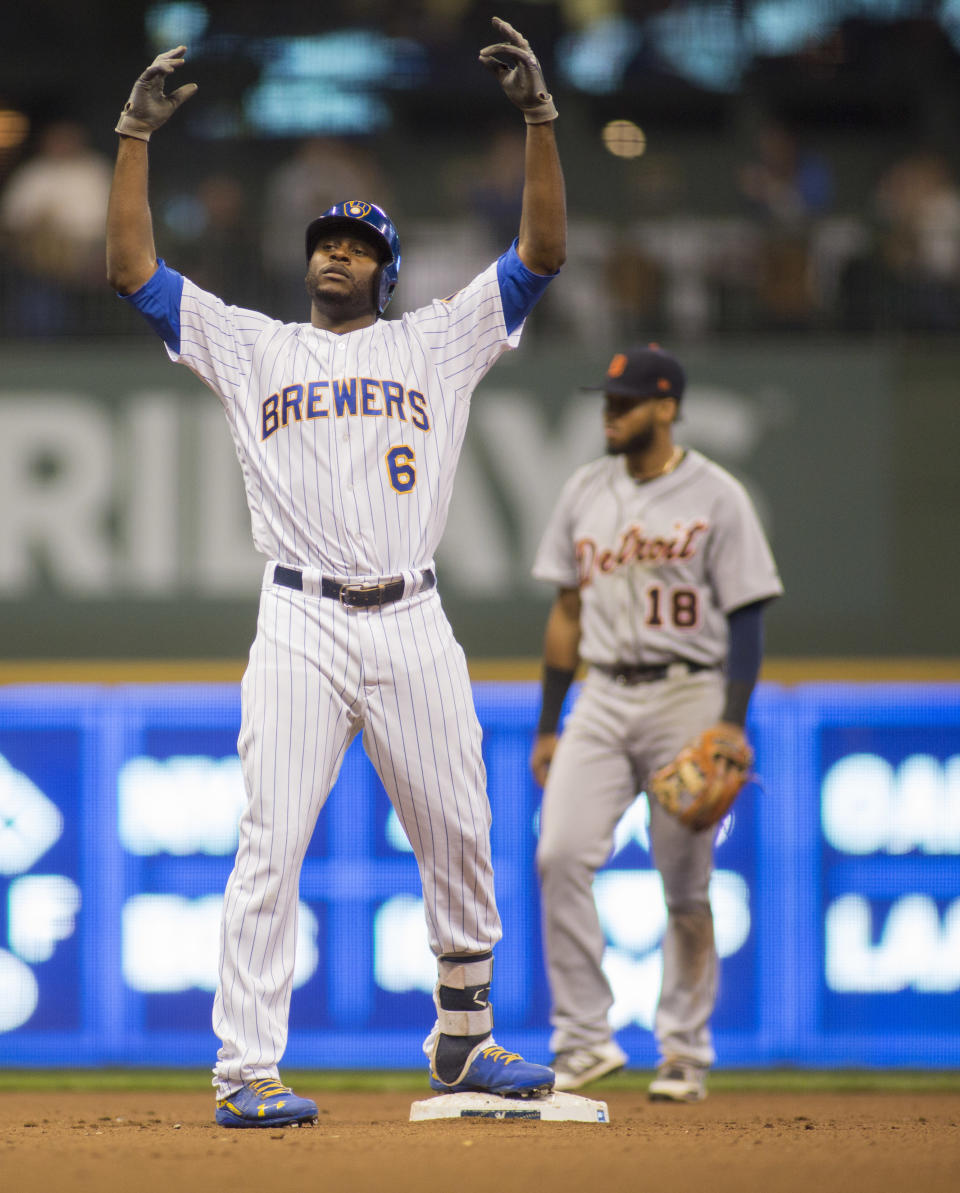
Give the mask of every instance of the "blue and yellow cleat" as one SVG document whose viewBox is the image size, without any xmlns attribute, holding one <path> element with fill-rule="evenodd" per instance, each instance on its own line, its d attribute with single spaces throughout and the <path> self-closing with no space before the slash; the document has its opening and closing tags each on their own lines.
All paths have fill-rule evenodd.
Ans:
<svg viewBox="0 0 960 1193">
<path fill-rule="evenodd" d="M 292 1090 L 273 1079 L 258 1079 L 250 1082 L 228 1097 L 217 1102 L 216 1121 L 218 1125 L 229 1128 L 257 1128 L 313 1124 L 317 1122 L 318 1110 L 314 1101 L 296 1096 Z"/>
<path fill-rule="evenodd" d="M 430 1085 L 433 1090 L 443 1093 L 479 1092 L 509 1097 L 527 1098 L 548 1096 L 554 1088 L 555 1074 L 549 1067 L 526 1062 L 519 1054 L 510 1052 L 500 1047 L 491 1038 L 478 1045 L 470 1054 L 458 1078 L 450 1084 L 443 1082 L 431 1068 Z"/>
</svg>

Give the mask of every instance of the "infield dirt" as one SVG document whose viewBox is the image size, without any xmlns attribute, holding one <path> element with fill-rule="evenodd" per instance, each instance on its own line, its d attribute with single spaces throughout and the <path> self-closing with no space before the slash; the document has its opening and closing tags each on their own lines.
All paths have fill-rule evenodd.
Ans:
<svg viewBox="0 0 960 1193">
<path fill-rule="evenodd" d="M 212 1099 L 192 1093 L 0 1093 L 0 1189 L 5 1193 L 186 1193 L 330 1190 L 339 1193 L 501 1193 L 582 1190 L 647 1190 L 663 1193 L 896 1193 L 955 1193 L 960 1187 L 960 1093 L 719 1093 L 694 1106 L 652 1105 L 641 1091 L 605 1091 L 601 1084 L 587 1092 L 608 1103 L 612 1120 L 608 1125 L 503 1121 L 408 1122 L 411 1093 L 350 1092 L 318 1097 L 320 1124 L 314 1128 L 231 1131 L 214 1126 Z"/>
</svg>

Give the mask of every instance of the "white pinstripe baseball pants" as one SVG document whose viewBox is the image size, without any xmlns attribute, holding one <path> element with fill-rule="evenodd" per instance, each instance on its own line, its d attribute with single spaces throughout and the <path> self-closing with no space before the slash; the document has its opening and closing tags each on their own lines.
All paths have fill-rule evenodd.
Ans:
<svg viewBox="0 0 960 1193">
<path fill-rule="evenodd" d="M 219 1098 L 253 1079 L 275 1076 L 286 1045 L 295 951 L 299 874 L 317 820 L 352 738 L 359 732 L 411 844 L 419 866 L 430 945 L 436 955 L 487 952 L 500 939 L 501 927 L 495 901 L 489 838 L 490 813 L 479 730 L 464 653 L 454 638 L 435 589 L 371 610 L 344 608 L 335 600 L 274 585 L 270 565 L 262 593 L 257 632 L 242 685 L 242 722 L 238 744 L 247 794 L 236 861 L 226 889 L 221 930 L 220 979 L 213 1010 L 213 1027 L 222 1042 L 214 1074 Z"/>
</svg>

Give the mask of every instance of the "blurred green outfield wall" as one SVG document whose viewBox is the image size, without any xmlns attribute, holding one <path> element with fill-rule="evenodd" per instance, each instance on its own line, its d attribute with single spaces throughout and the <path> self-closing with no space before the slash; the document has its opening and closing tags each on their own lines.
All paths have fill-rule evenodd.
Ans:
<svg viewBox="0 0 960 1193">
<path fill-rule="evenodd" d="M 219 403 L 185 368 L 169 363 L 159 343 L 146 336 L 115 341 L 0 344 L 0 658 L 243 657 L 253 636 L 262 562 L 252 549 L 239 469 Z M 788 592 L 768 617 L 768 651 L 795 656 L 960 655 L 953 596 L 960 583 L 960 554 L 954 545 L 960 498 L 955 407 L 960 347 L 935 343 L 792 339 L 697 344 L 679 351 L 691 380 L 677 439 L 706 452 L 741 478 L 752 492 L 768 527 Z M 611 349 L 560 346 L 532 336 L 493 369 L 477 392 L 438 568 L 446 609 L 470 657 L 537 656 L 550 592 L 528 578 L 533 553 L 557 493 L 571 469 L 602 452 L 599 397 L 578 390 L 602 378 Z"/>
</svg>

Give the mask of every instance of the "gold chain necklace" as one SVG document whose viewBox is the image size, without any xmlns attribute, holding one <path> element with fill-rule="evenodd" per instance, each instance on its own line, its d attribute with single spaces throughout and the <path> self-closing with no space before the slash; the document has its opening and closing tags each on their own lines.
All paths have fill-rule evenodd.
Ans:
<svg viewBox="0 0 960 1193">
<path fill-rule="evenodd" d="M 639 483 L 645 483 L 669 474 L 678 466 L 684 456 L 684 449 L 676 445 L 670 457 L 662 467 L 658 471 L 652 474 L 632 477 Z"/>
</svg>

